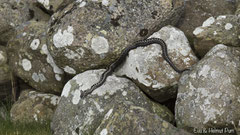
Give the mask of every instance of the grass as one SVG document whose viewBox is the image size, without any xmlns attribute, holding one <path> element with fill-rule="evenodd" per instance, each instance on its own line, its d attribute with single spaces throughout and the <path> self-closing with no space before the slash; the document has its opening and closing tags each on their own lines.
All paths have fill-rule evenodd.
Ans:
<svg viewBox="0 0 240 135">
<path fill-rule="evenodd" d="M 51 134 L 50 125 L 50 121 L 46 122 L 41 122 L 43 123 L 37 122 L 31 122 L 27 123 L 21 122 L 12 122 L 10 118 L 10 111 L 11 105 L 7 104 L 0 103 L 0 107 L 2 107 L 6 110 L 7 114 L 7 116 L 4 120 L 1 116 L 0 119 L 0 135 L 53 135 Z"/>
</svg>

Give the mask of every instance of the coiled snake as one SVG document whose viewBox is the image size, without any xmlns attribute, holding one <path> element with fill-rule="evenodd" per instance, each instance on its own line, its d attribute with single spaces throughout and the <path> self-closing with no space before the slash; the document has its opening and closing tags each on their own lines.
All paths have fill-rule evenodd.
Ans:
<svg viewBox="0 0 240 135">
<path fill-rule="evenodd" d="M 159 44 L 161 46 L 162 50 L 162 56 L 176 72 L 181 73 L 189 69 L 180 70 L 176 67 L 169 57 L 168 55 L 166 43 L 161 39 L 159 38 L 148 38 L 150 39 L 141 40 L 134 43 L 133 45 L 126 48 L 122 51 L 119 58 L 110 65 L 107 69 L 101 76 L 100 80 L 89 89 L 83 92 L 82 90 L 81 94 L 81 98 L 86 97 L 87 95 L 92 93 L 95 89 L 99 87 L 104 83 L 108 76 L 112 74 L 117 67 L 124 61 L 125 61 L 126 57 L 128 54 L 130 50 L 135 49 L 138 47 L 144 47 L 153 44 Z"/>
</svg>

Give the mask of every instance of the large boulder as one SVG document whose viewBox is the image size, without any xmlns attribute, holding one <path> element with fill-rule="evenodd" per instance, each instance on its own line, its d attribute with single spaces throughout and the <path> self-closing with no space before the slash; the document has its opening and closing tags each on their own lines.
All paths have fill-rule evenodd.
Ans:
<svg viewBox="0 0 240 135">
<path fill-rule="evenodd" d="M 146 135 L 190 135 L 192 134 L 184 131 L 184 130 L 176 128 L 171 124 L 160 117 L 158 115 L 151 113 L 143 108 L 137 106 L 123 105 L 125 104 L 121 105 L 117 105 L 113 108 L 109 110 L 107 114 L 105 115 L 103 120 L 93 135 Z"/>
<path fill-rule="evenodd" d="M 48 50 L 46 35 L 46 23 L 42 22 L 30 21 L 20 26 L 16 32 L 15 37 L 10 40 L 8 44 L 9 64 L 12 68 L 15 74 L 26 82 L 31 86 L 36 89 L 43 92 L 58 93 L 62 91 L 63 86 L 64 76 L 63 72 L 55 63 L 53 59 Z"/>
<path fill-rule="evenodd" d="M 190 132 L 200 133 L 206 129 L 208 133 L 213 133 L 217 130 L 222 133 L 234 133 L 234 125 L 239 128 L 240 114 L 240 73 L 240 48 L 232 47 L 228 47 L 224 45 L 220 44 L 212 48 L 205 56 L 202 60 L 193 67 L 191 71 L 185 72 L 180 79 L 179 87 L 178 92 L 175 110 L 175 115 L 177 126 L 180 128 L 186 129 Z"/>
<path fill-rule="evenodd" d="M 11 120 L 15 122 L 21 121 L 22 122 L 31 122 L 35 121 L 40 122 L 45 122 L 51 120 L 57 105 L 59 101 L 59 97 L 55 95 L 51 94 L 40 93 L 32 90 L 26 90 L 22 92 L 17 102 L 14 103 L 12 107 L 10 112 L 11 116 Z"/>
<path fill-rule="evenodd" d="M 14 35 L 15 30 L 18 29 L 19 26 L 26 22 L 30 20 L 41 21 L 48 21 L 50 18 L 50 14 L 46 13 L 45 12 L 37 3 L 37 0 L 1 0 L 0 3 L 0 43 L 4 44 L 3 45 L 7 44 L 7 43 Z"/>
<path fill-rule="evenodd" d="M 162 27 L 168 24 L 175 24 L 178 20 L 183 10 L 184 0 L 149 0 L 137 1 L 139 0 L 123 1 L 116 0 L 108 1 L 87 1 L 78 0 L 52 16 L 50 24 L 49 34 L 50 52 L 58 65 L 68 74 L 75 74 L 93 68 L 106 67 L 118 57 L 123 49 L 132 44 L 134 41 L 147 38 L 149 36 L 154 32 L 158 30 Z"/>
<path fill-rule="evenodd" d="M 15 27 L 30 19 L 30 14 L 26 13 L 24 9 L 22 8 L 17 8 L 17 4 L 16 4 L 11 1 L 5 0 L 1 0 L 0 3 L 0 43 L 5 44 L 7 43 L 10 38 L 14 35 L 14 27 Z"/>
<path fill-rule="evenodd" d="M 120 76 L 125 76 L 134 80 L 139 87 L 146 93 L 155 100 L 161 102 L 168 100 L 168 99 L 176 97 L 177 91 L 177 85 L 179 78 L 181 74 L 177 73 L 162 57 L 162 50 L 161 46 L 157 44 L 153 44 L 146 47 L 140 47 L 129 52 L 129 55 L 123 65 L 119 67 L 119 68 L 116 74 Z M 189 43 L 183 32 L 176 28 L 171 26 L 165 26 L 160 31 L 156 32 L 152 35 L 150 37 L 160 38 L 164 40 L 167 45 L 168 54 L 171 59 L 176 67 L 181 70 L 186 69 L 190 67 L 197 62 L 197 59 L 190 47 Z"/>
<path fill-rule="evenodd" d="M 193 33 L 194 29 L 202 24 L 207 18 L 212 17 L 216 17 L 220 15 L 223 15 L 234 14 L 236 6 L 235 0 L 185 0 L 185 6 L 184 13 L 179 22 L 178 27 L 179 28 L 184 32 L 190 41 L 191 42 L 192 42 L 194 37 Z"/>
<path fill-rule="evenodd" d="M 150 100 L 138 89 L 134 83 L 127 79 L 114 76 L 109 76 L 104 84 L 85 97 L 82 98 L 80 97 L 82 92 L 90 88 L 93 84 L 97 83 L 100 77 L 104 70 L 90 70 L 77 75 L 72 79 L 66 83 L 63 90 L 60 101 L 56 110 L 51 124 L 51 128 L 55 135 L 64 134 L 64 135 L 81 134 L 92 134 L 99 131 L 95 130 L 104 126 L 100 124 L 106 123 L 104 117 L 115 113 L 115 112 L 119 105 L 120 111 L 124 111 L 124 108 L 121 108 L 121 105 L 132 106 L 136 108 L 141 108 L 146 112 L 153 115 L 158 117 L 170 123 L 173 123 L 172 113 L 165 107 Z M 154 127 L 151 132 L 158 131 Z M 139 115 L 135 118 L 140 119 L 138 118 L 145 115 Z M 143 130 L 148 129 L 148 127 L 143 127 L 142 126 Z M 146 117 L 147 123 L 151 123 L 151 118 L 148 122 Z M 132 120 L 134 121 L 134 117 Z"/>
<path fill-rule="evenodd" d="M 216 17 L 217 18 L 211 17 L 209 18 L 203 22 L 202 26 L 196 28 L 193 32 L 194 36 L 195 34 L 194 43 L 194 47 L 196 51 L 199 55 L 203 57 L 211 48 L 217 44 L 224 44 L 230 46 L 240 47 L 240 36 L 239 38 L 240 32 L 240 16 L 232 15 L 223 15 Z"/>
</svg>

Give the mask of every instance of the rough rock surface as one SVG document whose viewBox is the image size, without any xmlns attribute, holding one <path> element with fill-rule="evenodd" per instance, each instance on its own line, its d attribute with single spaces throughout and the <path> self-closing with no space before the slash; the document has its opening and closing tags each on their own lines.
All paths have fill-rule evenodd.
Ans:
<svg viewBox="0 0 240 135">
<path fill-rule="evenodd" d="M 0 85 L 6 82 L 10 81 L 11 77 L 10 76 L 10 69 L 7 63 L 8 59 L 7 56 L 6 48 L 4 46 L 0 46 Z"/>
<path fill-rule="evenodd" d="M 100 87 L 96 89 L 93 93 L 82 99 L 80 98 L 81 92 L 89 88 L 99 80 L 100 76 L 104 70 L 90 70 L 77 75 L 67 83 L 64 87 L 61 97 L 61 99 L 56 110 L 51 124 L 51 128 L 55 135 L 64 134 L 64 135 L 81 134 L 93 134 L 98 127 L 104 119 L 104 116 L 109 114 L 114 107 L 123 104 L 130 105 L 142 108 L 150 113 L 154 113 L 163 119 L 169 122 L 173 121 L 171 112 L 165 107 L 155 103 L 149 100 L 136 86 L 136 85 L 127 79 L 113 76 L 109 76 L 104 84 Z"/>
<path fill-rule="evenodd" d="M 193 32 L 194 36 L 195 34 L 194 43 L 194 47 L 196 51 L 200 56 L 204 56 L 211 48 L 217 44 L 224 44 L 230 46 L 240 46 L 240 16 L 232 15 L 223 15 L 216 17 L 217 18 L 211 17 L 209 18 L 203 22 L 202 26 L 196 28 Z"/>
<path fill-rule="evenodd" d="M 11 95 L 11 72 L 8 64 L 7 63 L 8 59 L 7 54 L 6 47 L 2 46 L 0 46 L 0 101 L 2 101 L 10 97 Z"/>
<path fill-rule="evenodd" d="M 50 18 L 50 14 L 45 12 L 37 2 L 37 0 L 1 0 L 0 3 L 0 43 L 5 44 L 7 44 L 8 40 L 12 38 L 13 35 L 14 37 L 14 32 L 17 27 L 30 20 L 41 21 L 48 21 Z M 43 1 L 47 1 L 49 0 L 45 0 Z M 41 1 L 43 0 L 38 0 Z"/>
<path fill-rule="evenodd" d="M 121 104 L 123 105 L 117 105 L 113 108 L 109 110 L 107 114 L 105 115 L 103 120 L 93 135 L 190 135 L 190 133 L 188 133 L 182 130 L 180 130 L 175 127 L 155 114 L 151 113 L 143 108 L 136 106 L 127 105 Z"/>
<path fill-rule="evenodd" d="M 74 74 L 93 68 L 105 67 L 114 61 L 119 55 L 123 49 L 137 40 L 144 39 L 151 35 L 151 34 L 167 24 L 175 24 L 181 15 L 183 8 L 183 0 L 132 0 L 124 1 L 114 0 L 110 1 L 106 0 L 102 1 L 83 1 L 79 0 L 67 6 L 62 12 L 58 12 L 51 17 L 51 26 L 49 30 L 50 52 L 58 65 L 68 74 Z"/>
<path fill-rule="evenodd" d="M 142 89 L 146 93 L 151 97 L 157 101 L 162 102 L 167 100 L 176 96 L 177 91 L 176 86 L 179 80 L 180 74 L 173 70 L 169 64 L 163 59 L 162 54 L 162 50 L 161 46 L 157 44 L 153 44 L 146 47 L 140 47 L 136 49 L 130 51 L 125 63 L 120 67 L 116 73 L 117 75 L 126 76 L 134 80 Z M 172 60 L 175 65 L 180 69 L 184 69 L 188 68 L 192 65 L 197 62 L 197 59 L 190 47 L 189 43 L 183 32 L 178 29 L 171 26 L 165 26 L 160 31 L 156 32 L 149 37 L 161 38 L 166 42 L 169 56 Z"/>
<path fill-rule="evenodd" d="M 4 44 L 3 45 L 7 43 L 7 42 L 12 36 L 14 31 L 13 28 L 26 21 L 30 19 L 30 15 L 24 12 L 24 10 L 15 8 L 18 5 L 15 5 L 7 0 L 1 0 L 0 3 L 0 43 Z"/>
<path fill-rule="evenodd" d="M 18 101 L 15 103 L 11 109 L 10 113 L 11 115 L 11 119 L 14 121 L 25 121 L 27 122 L 36 121 L 42 122 L 46 121 L 51 120 L 53 114 L 59 101 L 60 100 L 58 96 L 50 94 L 39 93 L 39 92 L 28 90 L 26 90 L 21 93 L 21 94 Z"/>
<path fill-rule="evenodd" d="M 66 7 L 67 5 L 75 1 L 73 0 L 34 0 L 38 2 L 37 3 L 41 4 L 41 6 L 45 8 L 49 13 L 53 13 L 57 11 L 58 9 Z"/>
<path fill-rule="evenodd" d="M 192 42 L 193 36 L 194 38 L 193 32 L 196 27 L 201 26 L 202 23 L 208 18 L 213 16 L 214 17 L 221 15 L 234 14 L 236 5 L 235 0 L 185 0 L 185 6 L 184 13 L 179 22 L 178 27 L 179 28 L 183 31 L 191 42 Z"/>
<path fill-rule="evenodd" d="M 46 38 L 46 23 L 42 22 L 30 21 L 18 28 L 16 32 L 15 38 L 11 39 L 8 44 L 9 58 L 9 64 L 13 69 L 16 75 L 21 78 L 34 88 L 38 90 L 43 92 L 58 93 L 62 92 L 64 76 L 63 72 L 55 63 L 53 59 L 48 50 Z"/>
<path fill-rule="evenodd" d="M 224 45 L 220 44 L 212 48 L 198 64 L 193 67 L 192 71 L 186 72 L 180 79 L 175 111 L 175 116 L 177 125 L 179 128 L 183 128 L 193 133 L 194 128 L 200 130 L 206 128 L 225 128 L 233 129 L 232 123 L 236 123 L 234 124 L 239 127 L 240 113 L 239 109 L 240 105 L 240 58 L 240 48 L 232 47 L 228 47 Z"/>
<path fill-rule="evenodd" d="M 236 8 L 235 15 L 240 15 L 240 1 L 238 0 L 236 0 L 236 6 L 237 4 Z"/>
</svg>

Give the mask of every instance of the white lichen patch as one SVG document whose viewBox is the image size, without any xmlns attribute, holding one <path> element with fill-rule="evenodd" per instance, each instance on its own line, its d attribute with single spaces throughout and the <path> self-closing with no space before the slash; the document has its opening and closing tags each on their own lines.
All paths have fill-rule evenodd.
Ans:
<svg viewBox="0 0 240 135">
<path fill-rule="evenodd" d="M 76 72 L 73 68 L 69 66 L 65 66 L 64 69 L 65 72 L 71 74 L 76 74 Z"/>
<path fill-rule="evenodd" d="M 36 82 L 42 81 L 40 82 L 42 82 L 46 80 L 47 80 L 45 76 L 43 75 L 45 74 L 40 73 L 42 72 L 36 73 L 34 72 L 32 75 L 32 79 Z"/>
<path fill-rule="evenodd" d="M 61 97 L 65 96 L 63 97 L 68 97 L 71 89 L 71 82 L 70 81 L 66 83 L 63 89 L 61 96 Z"/>
<path fill-rule="evenodd" d="M 211 77 L 214 79 L 216 79 L 218 76 L 218 72 L 216 70 L 212 70 L 210 73 Z"/>
<path fill-rule="evenodd" d="M 58 104 L 60 98 L 57 96 L 52 96 L 51 99 L 50 103 L 55 106 Z"/>
<path fill-rule="evenodd" d="M 50 8 L 49 1 L 50 0 L 36 0 L 43 5 L 46 9 L 49 9 Z"/>
<path fill-rule="evenodd" d="M 86 4 L 85 0 L 84 2 L 83 0 L 79 5 L 79 7 L 84 7 Z"/>
<path fill-rule="evenodd" d="M 226 30 L 230 30 L 233 26 L 231 23 L 227 23 L 225 26 L 225 28 Z"/>
<path fill-rule="evenodd" d="M 69 59 L 79 59 L 83 56 L 85 51 L 83 50 L 85 49 L 79 48 L 76 50 L 74 50 L 74 51 L 67 48 L 66 48 L 64 53 L 64 57 L 65 56 Z"/>
<path fill-rule="evenodd" d="M 27 35 L 26 31 L 25 33 L 24 31 L 22 34 L 23 37 Z"/>
<path fill-rule="evenodd" d="M 35 121 L 39 121 L 38 120 L 37 114 L 34 114 L 33 116 Z"/>
<path fill-rule="evenodd" d="M 27 59 L 22 59 L 22 66 L 25 71 L 30 71 L 32 67 L 31 61 Z"/>
<path fill-rule="evenodd" d="M 105 110 L 103 109 L 102 109 L 100 105 L 94 100 L 91 100 L 94 104 L 96 107 L 96 108 L 99 112 L 103 112 Z"/>
<path fill-rule="evenodd" d="M 44 74 L 40 73 L 38 75 L 41 81 L 42 82 L 46 80 L 46 76 L 45 78 Z"/>
<path fill-rule="evenodd" d="M 213 35 L 217 35 L 217 32 L 215 31 L 214 30 Z"/>
<path fill-rule="evenodd" d="M 124 90 L 122 93 L 123 96 L 126 96 L 127 94 L 126 90 L 125 92 Z"/>
<path fill-rule="evenodd" d="M 211 25 L 215 22 L 215 18 L 213 17 L 209 17 L 208 19 L 203 22 L 202 27 L 207 27 Z"/>
<path fill-rule="evenodd" d="M 215 98 L 220 98 L 222 94 L 222 93 L 219 92 L 215 94 Z"/>
<path fill-rule="evenodd" d="M 222 16 L 218 16 L 217 19 L 217 20 L 221 20 L 226 18 L 226 16 L 224 15 L 220 15 Z"/>
<path fill-rule="evenodd" d="M 104 119 L 108 119 L 112 113 L 113 111 L 113 109 L 110 109 L 106 114 L 104 117 Z"/>
<path fill-rule="evenodd" d="M 109 47 L 108 40 L 105 38 L 101 36 L 97 36 L 97 37 L 92 38 L 91 44 L 91 48 L 96 52 L 94 53 L 100 54 L 107 53 L 109 51 Z"/>
<path fill-rule="evenodd" d="M 62 78 L 61 77 L 59 74 L 55 74 L 55 78 L 57 81 L 61 81 Z"/>
<path fill-rule="evenodd" d="M 35 91 L 31 91 L 30 90 L 29 95 L 30 98 L 35 100 L 41 98 L 42 102 L 43 101 L 46 99 L 50 99 L 50 103 L 53 105 L 57 105 L 59 98 L 58 96 L 51 94 L 49 94 L 39 93 Z M 39 112 L 38 110 L 37 112 Z"/>
<path fill-rule="evenodd" d="M 49 64 L 50 64 L 53 69 L 53 71 L 55 74 L 55 76 L 56 80 L 60 81 L 61 80 L 61 76 L 60 78 L 59 74 L 63 74 L 63 70 L 58 67 L 52 57 L 49 52 L 46 44 L 44 44 L 41 49 L 42 53 L 47 55 L 47 59 L 46 59 Z"/>
<path fill-rule="evenodd" d="M 197 27 L 193 32 L 193 33 L 195 36 L 199 34 L 204 31 L 204 29 L 200 27 Z"/>
<path fill-rule="evenodd" d="M 153 80 L 152 88 L 156 89 L 163 88 L 167 85 L 165 84 L 164 84 L 155 80 Z"/>
<path fill-rule="evenodd" d="M 68 26 L 67 30 L 64 30 L 63 33 L 61 29 L 57 30 L 59 31 L 53 36 L 53 44 L 56 45 L 54 46 L 58 48 L 63 47 L 70 46 L 73 42 L 74 41 L 73 28 L 72 26 Z"/>
<path fill-rule="evenodd" d="M 215 120 L 217 116 L 221 116 L 224 112 L 223 110 L 219 110 L 215 108 L 211 107 L 213 106 L 207 105 L 201 105 L 200 108 L 202 111 L 205 117 L 204 118 L 203 124 L 206 124 L 207 122 Z"/>
<path fill-rule="evenodd" d="M 72 103 L 76 105 L 77 104 L 79 103 L 80 99 L 80 90 L 75 90 L 74 95 L 73 93 Z"/>
<path fill-rule="evenodd" d="M 39 82 L 39 77 L 37 73 L 33 73 L 32 76 L 32 78 L 35 82 Z"/>
<path fill-rule="evenodd" d="M 189 82 L 189 89 L 194 92 L 196 89 L 192 84 L 193 83 Z"/>
<path fill-rule="evenodd" d="M 102 0 L 102 5 L 107 6 L 109 5 L 109 0 Z"/>
<path fill-rule="evenodd" d="M 104 129 L 100 132 L 100 135 L 107 135 L 108 133 L 107 129 L 106 128 Z"/>
<path fill-rule="evenodd" d="M 31 42 L 30 47 L 32 50 L 36 50 L 40 44 L 40 40 L 39 39 L 35 39 Z"/>
<path fill-rule="evenodd" d="M 211 69 L 209 65 L 204 65 L 199 72 L 199 76 L 203 76 L 203 77 L 207 78 L 207 76 L 210 70 Z"/>
<path fill-rule="evenodd" d="M 7 59 L 6 61 L 7 57 L 6 59 L 6 53 L 2 51 L 0 51 L 0 63 L 2 64 L 6 63 Z"/>
<path fill-rule="evenodd" d="M 217 56 L 223 59 L 228 57 L 228 55 L 224 52 L 217 52 L 216 55 Z"/>
</svg>

